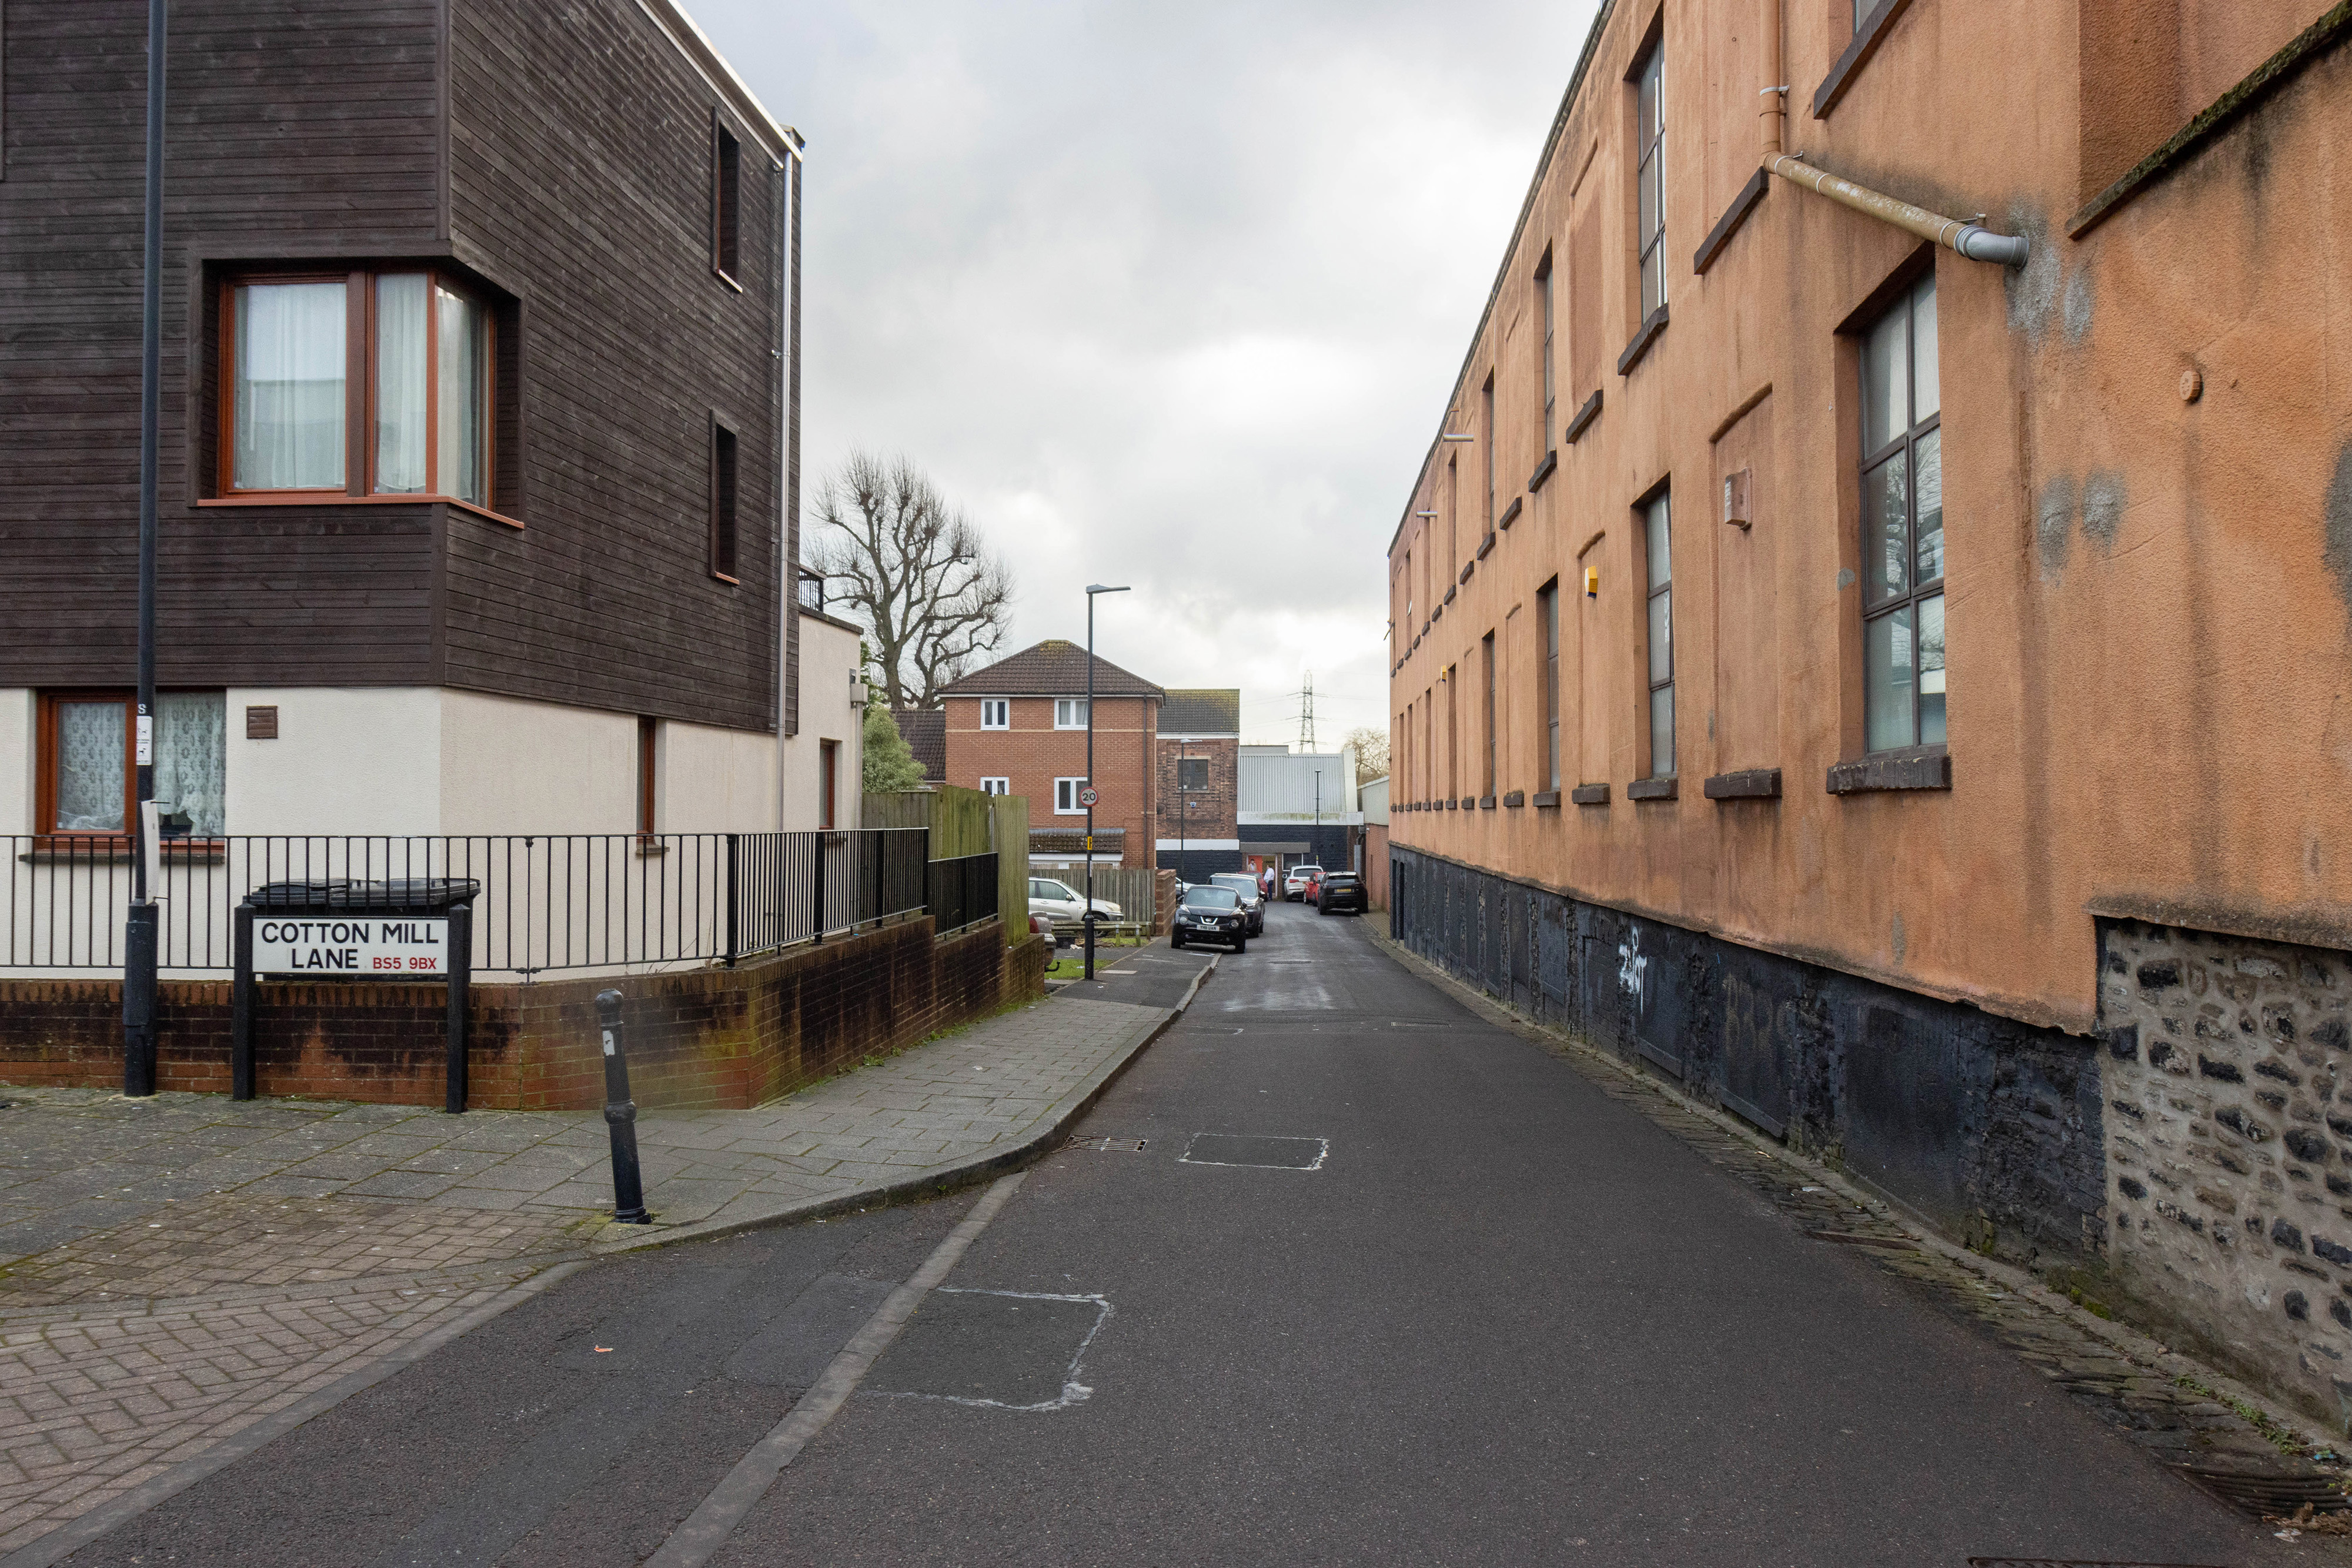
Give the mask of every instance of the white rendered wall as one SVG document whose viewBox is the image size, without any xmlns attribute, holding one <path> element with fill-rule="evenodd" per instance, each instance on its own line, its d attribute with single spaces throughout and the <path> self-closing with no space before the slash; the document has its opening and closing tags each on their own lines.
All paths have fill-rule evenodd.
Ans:
<svg viewBox="0 0 2352 1568">
<path fill-rule="evenodd" d="M 776 823 L 776 737 L 766 733 L 731 730 L 676 721 L 663 721 L 657 730 L 656 827 L 661 832 L 772 831 Z"/>
<path fill-rule="evenodd" d="M 822 740 L 838 742 L 836 828 L 856 828 L 861 826 L 863 706 L 853 701 L 852 679 L 863 667 L 860 637 L 853 629 L 804 613 L 801 617 L 800 734 L 782 742 L 783 809 L 780 825 L 788 831 L 816 829 L 821 809 Z"/>
<path fill-rule="evenodd" d="M 26 688 L 0 688 L 0 833 L 16 834 L 34 832 L 37 694 Z"/>
<path fill-rule="evenodd" d="M 637 721 L 635 716 L 450 689 L 439 693 L 443 726 L 439 783 L 443 832 L 485 834 L 631 832 L 637 825 Z"/>
<path fill-rule="evenodd" d="M 432 834 L 445 831 L 441 785 L 443 750 L 442 693 L 433 688 L 230 688 L 226 696 L 225 829 L 230 834 Z M 247 740 L 246 709 L 249 706 L 277 706 L 279 739 Z"/>
</svg>

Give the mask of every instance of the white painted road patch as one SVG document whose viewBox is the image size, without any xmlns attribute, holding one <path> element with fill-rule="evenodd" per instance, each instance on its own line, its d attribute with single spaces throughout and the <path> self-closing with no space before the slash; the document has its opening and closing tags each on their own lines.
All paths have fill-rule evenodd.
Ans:
<svg viewBox="0 0 2352 1568">
<path fill-rule="evenodd" d="M 1311 1171 L 1320 1169 L 1328 1155 L 1328 1138 L 1276 1135 L 1229 1134 L 1203 1133 L 1195 1134 L 1178 1163 L 1206 1166 Z"/>
</svg>

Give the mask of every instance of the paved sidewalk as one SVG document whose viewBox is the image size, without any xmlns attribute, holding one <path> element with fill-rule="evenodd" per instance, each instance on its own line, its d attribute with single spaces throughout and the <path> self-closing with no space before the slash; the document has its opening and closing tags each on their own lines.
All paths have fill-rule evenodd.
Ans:
<svg viewBox="0 0 2352 1568">
<path fill-rule="evenodd" d="M 303 1404 L 393 1369 L 426 1340 L 520 1300 L 558 1266 L 610 1251 L 815 1214 L 1022 1159 L 1049 1141 L 1171 1018 L 1174 1008 L 1067 997 L 1038 1002 L 750 1112 L 645 1112 L 637 1124 L 652 1227 L 611 1226 L 607 1134 L 601 1113 L 474 1112 L 456 1117 L 412 1107 L 163 1094 L 140 1102 L 100 1092 L 0 1088 L 0 1551 L 8 1563 L 51 1561 L 85 1531 L 54 1531 L 140 1488 L 173 1487 L 273 1414 L 306 1419 Z"/>
</svg>

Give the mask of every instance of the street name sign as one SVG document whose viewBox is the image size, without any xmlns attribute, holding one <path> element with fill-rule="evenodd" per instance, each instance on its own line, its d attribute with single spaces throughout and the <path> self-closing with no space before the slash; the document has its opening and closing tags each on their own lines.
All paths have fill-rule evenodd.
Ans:
<svg viewBox="0 0 2352 1568">
<path fill-rule="evenodd" d="M 446 977 L 449 972 L 447 917 L 355 915 L 336 917 L 257 918 L 253 924 L 253 973 L 374 977 Z"/>
</svg>

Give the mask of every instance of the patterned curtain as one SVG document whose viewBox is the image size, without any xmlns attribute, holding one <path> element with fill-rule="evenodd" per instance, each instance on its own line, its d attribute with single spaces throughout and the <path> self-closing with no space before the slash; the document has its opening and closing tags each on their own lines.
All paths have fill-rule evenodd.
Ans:
<svg viewBox="0 0 2352 1568">
<path fill-rule="evenodd" d="M 60 702 L 57 710 L 58 758 L 56 825 L 58 831 L 123 831 L 126 796 L 125 754 L 126 705 L 119 701 L 101 702 Z"/>
<path fill-rule="evenodd" d="M 154 751 L 154 791 L 168 838 L 184 832 L 197 837 L 218 836 L 224 829 L 226 708 L 225 692 L 159 694 Z"/>
</svg>

